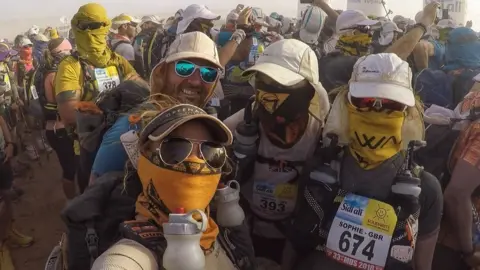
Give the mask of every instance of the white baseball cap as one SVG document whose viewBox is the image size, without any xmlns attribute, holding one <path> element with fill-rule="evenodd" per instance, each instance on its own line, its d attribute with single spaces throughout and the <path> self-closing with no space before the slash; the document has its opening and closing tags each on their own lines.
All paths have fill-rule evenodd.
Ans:
<svg viewBox="0 0 480 270">
<path fill-rule="evenodd" d="M 351 96 L 359 98 L 382 98 L 392 100 L 406 105 L 411 107 L 415 105 L 415 98 L 412 86 L 412 72 L 407 62 L 402 60 L 395 53 L 381 53 L 379 54 L 373 54 L 361 57 L 356 63 L 349 84 L 349 88 Z"/>
<path fill-rule="evenodd" d="M 143 16 L 140 23 L 140 26 L 144 24 L 144 23 L 151 22 L 159 25 L 163 23 L 162 22 L 160 18 L 158 16 L 154 15 L 146 15 L 148 16 Z"/>
<path fill-rule="evenodd" d="M 344 29 L 347 29 L 352 28 L 356 26 L 370 26 L 379 23 L 379 21 L 369 19 L 362 11 L 354 10 L 346 10 L 339 15 L 336 22 L 336 32 L 339 33 L 344 32 Z"/>
<path fill-rule="evenodd" d="M 379 40 L 379 44 L 382 45 L 387 45 L 391 43 L 392 42 L 395 35 L 395 32 L 399 33 L 403 33 L 403 29 L 402 31 L 394 22 L 388 21 L 386 23 L 385 21 L 381 27 L 381 28 Z"/>
<path fill-rule="evenodd" d="M 177 34 L 182 34 L 194 20 L 198 18 L 210 20 L 216 20 L 220 19 L 221 16 L 217 15 L 211 11 L 204 5 L 193 4 L 189 6 L 184 10 L 182 18 L 179 22 L 177 28 Z"/>
<path fill-rule="evenodd" d="M 318 39 L 322 30 L 323 26 L 325 22 L 325 18 L 323 13 L 319 7 L 313 6 L 309 6 L 303 14 L 302 20 L 302 24 L 299 32 L 300 40 L 308 44 L 314 45 L 318 43 Z"/>
<path fill-rule="evenodd" d="M 256 61 L 255 65 L 246 70 L 242 75 L 243 76 L 258 72 L 262 73 L 284 86 L 292 86 L 302 81 L 306 80 L 314 87 L 315 91 L 319 94 L 321 102 L 320 107 L 323 111 L 322 115 L 326 115 L 330 107 L 327 93 L 319 81 L 318 65 L 318 61 L 314 51 L 307 44 L 295 39 L 283 39 L 268 46 Z"/>
<path fill-rule="evenodd" d="M 218 54 L 217 47 L 213 40 L 205 34 L 201 32 L 196 31 L 178 35 L 175 40 L 171 45 L 168 50 L 166 56 L 152 69 L 154 70 L 158 67 L 164 62 L 169 63 L 179 60 L 192 58 L 203 59 L 211 63 L 219 68 L 223 70 L 223 67 L 220 62 Z M 151 75 L 150 80 L 151 85 L 154 83 Z M 154 73 L 152 71 L 152 76 Z"/>
<path fill-rule="evenodd" d="M 229 13 L 226 18 L 227 21 L 237 21 L 239 17 L 239 14 L 237 13 L 232 11 L 232 12 Z"/>
<path fill-rule="evenodd" d="M 26 37 L 22 37 L 19 42 L 19 46 L 21 47 L 28 46 L 33 46 L 33 45 L 32 41 L 28 38 Z"/>
<path fill-rule="evenodd" d="M 252 16 L 254 20 L 255 24 L 261 25 L 267 27 L 271 26 L 265 21 L 265 17 L 266 17 L 261 8 L 255 7 L 253 8 L 252 9 Z"/>
</svg>

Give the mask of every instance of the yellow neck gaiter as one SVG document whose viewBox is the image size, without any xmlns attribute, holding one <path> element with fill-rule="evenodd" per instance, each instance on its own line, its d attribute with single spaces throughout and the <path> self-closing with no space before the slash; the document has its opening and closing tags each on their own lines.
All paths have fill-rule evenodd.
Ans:
<svg viewBox="0 0 480 270">
<path fill-rule="evenodd" d="M 361 167 L 367 170 L 374 169 L 386 160 L 392 157 L 400 151 L 402 143 L 402 129 L 405 118 L 405 113 L 397 111 L 388 111 L 378 112 L 368 108 L 359 109 L 347 103 L 349 124 L 349 137 L 350 139 L 349 148 L 353 156 Z"/>
<path fill-rule="evenodd" d="M 199 209 L 206 212 L 209 219 L 209 223 L 207 229 L 203 234 L 201 238 L 200 244 L 204 250 L 211 249 L 219 232 L 218 226 L 209 215 L 208 206 L 214 195 L 218 185 L 221 176 L 220 171 L 214 171 L 207 166 L 203 160 L 197 159 L 188 159 L 184 162 L 171 168 L 166 168 L 156 155 L 149 159 L 140 154 L 138 165 L 138 174 L 143 187 L 143 192 L 139 195 L 136 205 L 136 212 L 144 217 L 154 221 L 159 225 L 168 221 L 168 214 L 179 208 L 183 208 L 187 212 L 195 209 Z"/>
<path fill-rule="evenodd" d="M 340 36 L 338 42 L 337 40 L 336 49 L 340 50 L 344 55 L 361 56 L 367 55 L 369 51 L 369 47 L 372 42 L 372 37 L 368 34 L 358 34 L 356 35 L 346 35 Z"/>
<path fill-rule="evenodd" d="M 80 7 L 80 8 L 71 21 L 72 30 L 74 34 L 75 38 L 76 47 L 80 57 L 84 59 L 95 67 L 102 68 L 106 67 L 108 62 L 112 58 L 112 53 L 108 47 L 106 39 L 111 26 L 111 22 L 108 18 L 105 10 L 100 4 L 91 3 Z M 92 29 L 82 30 L 78 28 L 79 22 L 103 22 L 105 25 L 97 29 Z"/>
</svg>

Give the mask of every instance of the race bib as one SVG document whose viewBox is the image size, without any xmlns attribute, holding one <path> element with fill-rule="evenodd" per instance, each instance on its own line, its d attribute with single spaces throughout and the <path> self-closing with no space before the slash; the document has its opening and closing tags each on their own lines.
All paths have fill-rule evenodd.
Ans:
<svg viewBox="0 0 480 270">
<path fill-rule="evenodd" d="M 120 80 L 118 72 L 116 67 L 114 66 L 110 66 L 106 68 L 96 68 L 94 69 L 97 85 L 100 92 L 113 89 L 119 85 L 120 84 Z"/>
<path fill-rule="evenodd" d="M 285 183 L 286 184 L 275 184 L 264 182 L 255 182 L 254 185 L 253 199 L 257 210 L 263 213 L 268 216 L 274 217 L 275 216 L 281 217 L 290 215 L 293 211 L 295 207 L 297 194 L 297 185 Z"/>
<path fill-rule="evenodd" d="M 258 59 L 259 55 L 259 43 L 257 39 L 258 38 L 253 37 L 252 40 L 252 45 L 250 50 L 248 62 L 249 66 L 251 66 L 255 64 L 257 59 Z"/>
<path fill-rule="evenodd" d="M 378 270 L 383 270 L 388 256 L 393 233 L 397 222 L 397 217 L 392 206 L 376 200 L 352 194 L 348 194 L 342 201 L 331 226 L 327 240 L 326 251 L 327 256 L 341 263 L 357 269 Z"/>
<path fill-rule="evenodd" d="M 30 88 L 30 91 L 33 99 L 36 100 L 39 98 L 38 95 L 38 93 L 35 86 L 33 84 Z"/>
</svg>

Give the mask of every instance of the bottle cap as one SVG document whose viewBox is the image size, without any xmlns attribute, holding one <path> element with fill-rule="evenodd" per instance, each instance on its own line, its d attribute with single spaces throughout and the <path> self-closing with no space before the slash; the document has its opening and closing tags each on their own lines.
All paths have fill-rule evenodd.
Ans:
<svg viewBox="0 0 480 270">
<path fill-rule="evenodd" d="M 176 208 L 174 212 L 176 214 L 185 214 L 185 209 L 182 207 L 178 207 L 180 208 Z"/>
</svg>

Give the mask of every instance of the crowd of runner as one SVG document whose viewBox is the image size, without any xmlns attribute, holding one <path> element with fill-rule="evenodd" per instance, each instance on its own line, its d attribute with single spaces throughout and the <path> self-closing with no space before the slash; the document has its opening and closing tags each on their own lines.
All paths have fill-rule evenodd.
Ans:
<svg viewBox="0 0 480 270">
<path fill-rule="evenodd" d="M 15 270 L 9 251 L 11 247 L 29 247 L 35 240 L 15 229 L 13 201 L 24 194 L 13 181 L 31 168 L 31 162 L 42 162 L 42 153 L 56 152 L 62 171 L 61 182 L 67 202 L 60 216 L 67 229 L 46 260 L 45 270 L 153 269 L 180 270 L 280 269 L 457 270 L 480 269 L 480 41 L 470 22 L 464 27 L 450 18 L 437 18 L 438 2 L 430 3 L 412 19 L 397 16 L 393 18 L 368 16 L 358 10 L 333 10 L 325 0 L 314 0 L 298 20 L 274 13 L 267 17 L 261 9 L 239 5 L 229 13 L 220 30 L 213 26 L 222 17 L 203 5 L 192 4 L 166 20 L 152 15 L 139 20 L 125 13 L 109 19 L 103 6 L 93 3 L 82 5 L 72 19 L 68 37 L 63 37 L 51 26 L 42 33 L 37 25 L 15 38 L 14 43 L 0 42 L 0 270 Z"/>
</svg>

